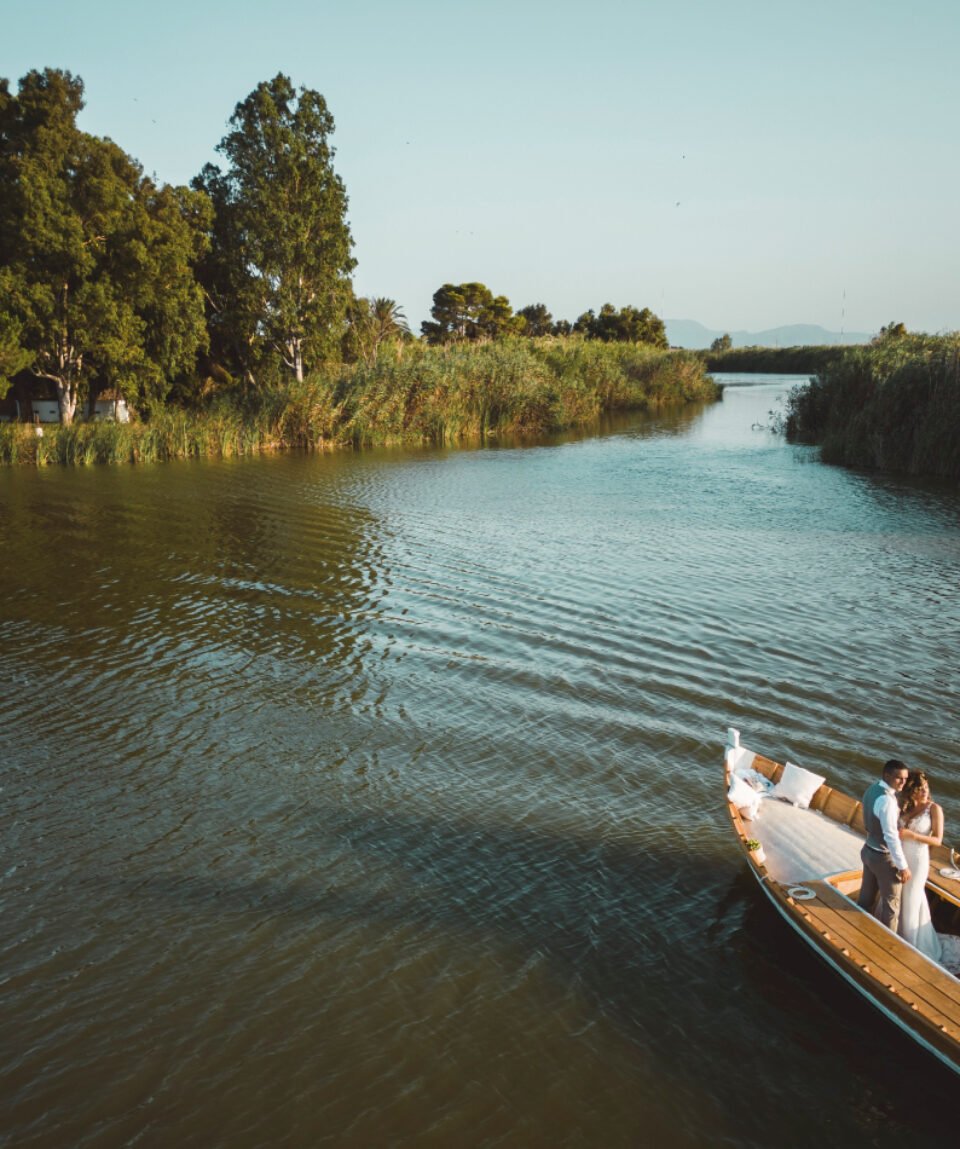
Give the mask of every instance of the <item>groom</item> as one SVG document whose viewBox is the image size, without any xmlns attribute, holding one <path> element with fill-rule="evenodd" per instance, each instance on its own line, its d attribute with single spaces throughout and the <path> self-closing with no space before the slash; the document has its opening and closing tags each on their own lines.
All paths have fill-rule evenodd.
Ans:
<svg viewBox="0 0 960 1149">
<path fill-rule="evenodd" d="M 897 825 L 899 810 L 896 795 L 902 790 L 908 775 L 907 766 L 901 761 L 892 758 L 883 766 L 882 779 L 874 782 L 863 795 L 862 807 L 867 839 L 862 849 L 863 876 L 858 905 L 872 914 L 893 931 L 897 930 L 903 884 L 912 877 L 903 851 Z"/>
</svg>

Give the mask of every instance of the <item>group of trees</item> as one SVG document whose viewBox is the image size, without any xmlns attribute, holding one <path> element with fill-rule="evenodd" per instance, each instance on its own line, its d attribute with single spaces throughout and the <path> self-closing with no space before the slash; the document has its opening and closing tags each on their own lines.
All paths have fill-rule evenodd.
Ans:
<svg viewBox="0 0 960 1149">
<path fill-rule="evenodd" d="M 0 84 L 0 382 L 26 369 L 54 385 L 63 422 L 71 423 L 82 395 L 113 389 L 147 407 L 163 401 L 180 379 L 196 378 L 198 359 L 223 379 L 254 381 L 279 374 L 301 379 L 310 366 L 339 353 L 352 296 L 353 265 L 344 186 L 332 168 L 334 121 L 319 93 L 295 88 L 283 74 L 261 84 L 236 108 L 219 149 L 224 168 L 208 164 L 189 188 L 159 185 L 112 141 L 80 131 L 76 119 L 83 106 L 83 83 L 67 71 L 29 72 L 14 95 L 5 79 Z"/>
<path fill-rule="evenodd" d="M 49 69 L 26 74 L 16 93 L 0 78 L 0 399 L 6 383 L 23 372 L 48 381 L 58 397 L 62 423 L 71 423 L 82 400 L 110 390 L 148 411 L 171 397 L 193 399 L 220 387 L 258 387 L 288 379 L 302 380 L 310 370 L 330 361 L 373 361 L 385 340 L 413 339 L 401 308 L 390 298 L 355 298 L 352 286 L 353 259 L 345 187 L 333 167 L 333 119 L 322 96 L 278 73 L 237 105 L 217 151 L 221 163 L 207 165 L 188 187 L 159 184 L 113 141 L 83 132 L 76 122 L 83 105 L 83 82 L 68 71 Z M 487 340 L 506 335 L 582 334 L 592 339 L 668 345 L 662 321 L 649 310 L 605 305 L 570 322 L 555 322 L 543 303 L 513 311 L 508 299 L 479 283 L 444 284 L 433 297 L 432 319 L 421 326 L 428 343 Z"/>
<path fill-rule="evenodd" d="M 628 306 L 617 309 L 610 303 L 603 304 L 598 314 L 591 310 L 584 313 L 572 324 L 565 320 L 555 321 L 544 303 L 530 304 L 514 313 L 506 296 L 496 296 L 481 282 L 445 284 L 433 295 L 432 319 L 421 324 L 422 335 L 430 343 L 437 344 L 495 338 L 511 334 L 532 336 L 581 334 L 587 338 L 610 342 L 639 342 L 666 349 L 668 342 L 663 321 L 647 308 L 641 310 Z"/>
<path fill-rule="evenodd" d="M 115 143 L 80 132 L 75 122 L 82 105 L 83 84 L 68 73 L 50 70 L 27 74 L 14 97 L 6 81 L 0 81 L 0 343 L 4 349 L 0 369 L 6 377 L 26 368 L 55 385 L 63 422 L 71 422 L 80 396 L 92 381 L 127 392 L 134 384 L 147 400 L 162 394 L 174 376 L 192 368 L 205 336 L 202 293 L 192 269 L 207 248 L 211 209 L 206 197 L 189 189 L 156 185 Z"/>
</svg>

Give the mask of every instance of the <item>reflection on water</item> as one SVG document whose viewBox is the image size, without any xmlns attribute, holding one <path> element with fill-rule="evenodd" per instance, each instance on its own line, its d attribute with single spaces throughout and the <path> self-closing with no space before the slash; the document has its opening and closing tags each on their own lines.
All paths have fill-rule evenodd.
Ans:
<svg viewBox="0 0 960 1149">
<path fill-rule="evenodd" d="M 945 488 L 830 469 L 763 429 L 785 384 L 728 387 L 720 404 L 648 418 L 628 417 L 544 444 L 272 458 L 79 471 L 0 471 L 0 782 L 3 800 L 0 1143 L 15 1145 L 752 1145 L 845 1144 L 949 1144 L 948 1083 L 804 954 L 767 911 L 731 846 L 719 805 L 719 743 L 726 724 L 739 725 L 747 743 L 819 768 L 843 789 L 858 790 L 893 750 L 931 771 L 951 828 L 960 826 L 955 674 L 960 497 Z M 925 1080 L 922 1113 L 903 1091 L 903 1066 Z"/>
</svg>

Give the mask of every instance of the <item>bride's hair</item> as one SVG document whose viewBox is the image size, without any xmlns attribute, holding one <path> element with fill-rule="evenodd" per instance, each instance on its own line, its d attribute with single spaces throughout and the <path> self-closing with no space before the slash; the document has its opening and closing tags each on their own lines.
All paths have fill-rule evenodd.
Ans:
<svg viewBox="0 0 960 1149">
<path fill-rule="evenodd" d="M 918 792 L 921 786 L 926 782 L 929 788 L 929 781 L 925 773 L 920 770 L 909 771 L 907 782 L 904 785 L 902 793 L 903 801 L 903 807 L 908 808 L 916 804 Z"/>
</svg>

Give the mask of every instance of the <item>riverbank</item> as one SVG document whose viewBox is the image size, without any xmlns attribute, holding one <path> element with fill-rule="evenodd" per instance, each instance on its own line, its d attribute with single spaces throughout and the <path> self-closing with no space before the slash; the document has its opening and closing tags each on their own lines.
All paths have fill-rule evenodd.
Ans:
<svg viewBox="0 0 960 1149">
<path fill-rule="evenodd" d="M 789 440 L 819 445 L 824 462 L 876 470 L 960 480 L 960 333 L 943 336 L 906 335 L 868 347 L 847 350 L 839 360 L 824 367 L 808 384 L 793 389 L 787 398 L 783 429 Z"/>
<path fill-rule="evenodd" d="M 643 344 L 608 344 L 576 338 L 514 339 L 478 344 L 461 344 L 443 347 L 397 343 L 384 348 L 375 362 L 320 372 L 299 383 L 255 393 L 224 393 L 203 410 L 161 409 L 146 421 L 127 424 L 80 422 L 68 427 L 44 425 L 42 437 L 33 426 L 9 424 L 0 427 L 0 463 L 37 465 L 142 462 L 206 456 L 228 456 L 294 448 L 322 449 L 407 443 L 452 444 L 506 435 L 532 437 L 590 424 L 611 411 L 658 409 L 667 405 L 718 399 L 722 389 L 706 373 L 702 360 L 692 353 L 657 350 Z"/>
<path fill-rule="evenodd" d="M 840 359 L 849 348 L 837 345 L 818 346 L 772 347 L 752 347 L 732 348 L 725 351 L 700 351 L 709 372 L 744 372 L 766 374 L 813 374 L 823 370 Z"/>
</svg>

